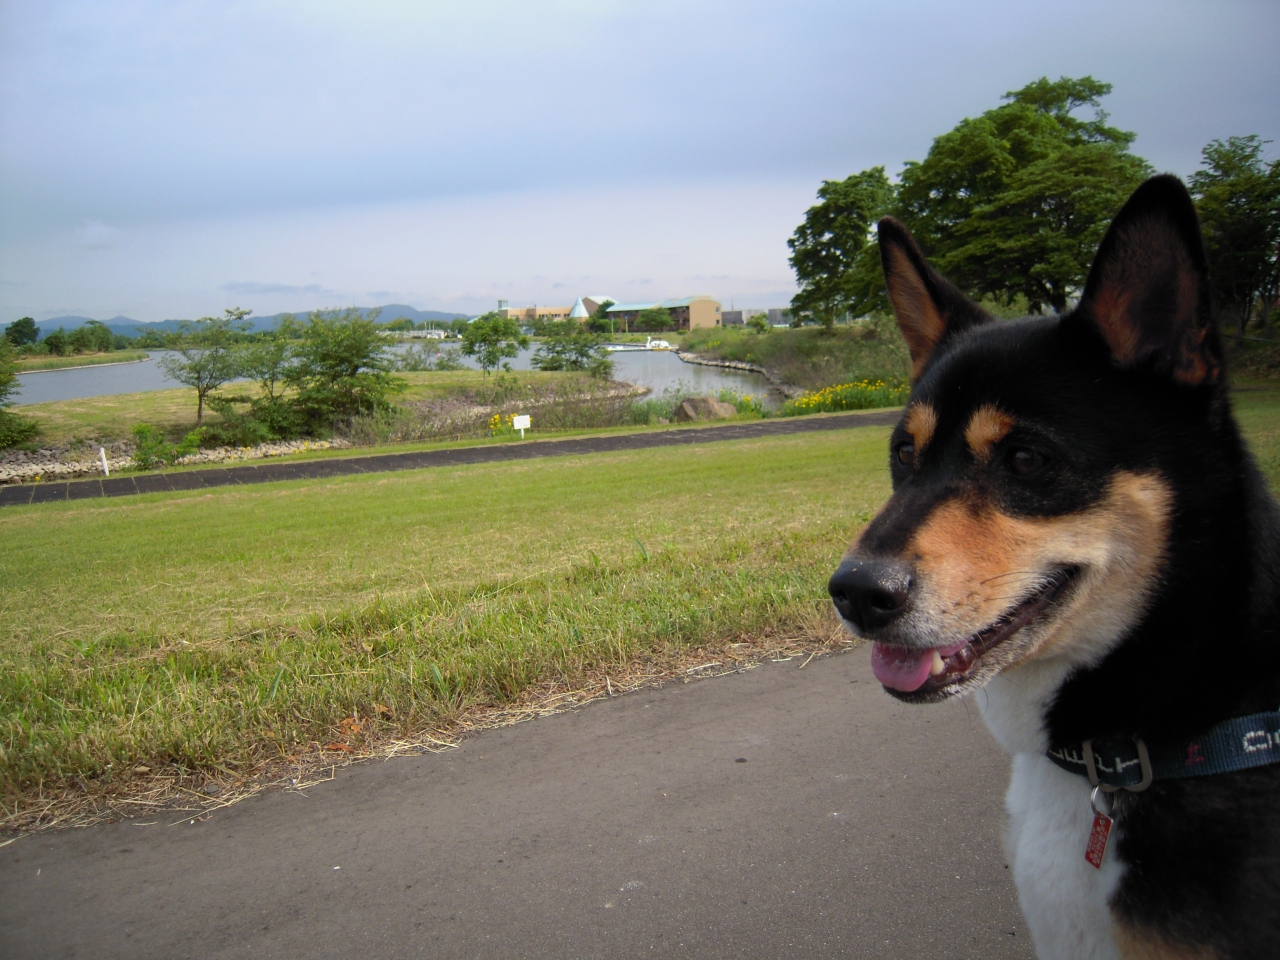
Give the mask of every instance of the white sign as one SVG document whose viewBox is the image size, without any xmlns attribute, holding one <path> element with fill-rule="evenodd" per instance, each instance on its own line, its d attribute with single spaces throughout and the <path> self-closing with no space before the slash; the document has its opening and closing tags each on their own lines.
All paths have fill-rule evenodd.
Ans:
<svg viewBox="0 0 1280 960">
<path fill-rule="evenodd" d="M 531 415 L 518 415 L 513 417 L 512 422 L 512 427 L 520 431 L 522 439 L 524 438 L 524 431 L 531 428 Z"/>
</svg>

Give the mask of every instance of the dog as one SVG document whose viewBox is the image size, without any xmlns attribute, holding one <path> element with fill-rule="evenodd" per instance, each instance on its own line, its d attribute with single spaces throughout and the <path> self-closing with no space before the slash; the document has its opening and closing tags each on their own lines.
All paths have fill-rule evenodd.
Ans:
<svg viewBox="0 0 1280 960">
<path fill-rule="evenodd" d="M 873 673 L 892 696 L 921 705 L 972 692 L 992 734 L 1013 760 L 1007 797 L 1007 848 L 1020 903 L 1041 959 L 1280 958 L 1280 601 L 1280 512 L 1232 417 L 1222 344 L 1211 314 L 1205 252 L 1194 205 L 1178 178 L 1158 175 L 1139 186 L 1108 227 L 1075 308 L 1064 314 L 997 322 L 931 267 L 907 229 L 890 217 L 879 222 L 878 239 L 888 294 L 911 356 L 914 387 L 888 447 L 894 494 L 849 550 L 828 585 L 841 619 L 872 646 Z"/>
</svg>

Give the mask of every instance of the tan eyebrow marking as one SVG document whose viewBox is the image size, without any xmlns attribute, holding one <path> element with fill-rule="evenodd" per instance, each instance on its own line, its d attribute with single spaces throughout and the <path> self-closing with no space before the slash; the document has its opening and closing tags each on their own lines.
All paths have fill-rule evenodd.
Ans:
<svg viewBox="0 0 1280 960">
<path fill-rule="evenodd" d="M 993 446 L 1007 435 L 1014 425 L 1014 420 L 991 405 L 983 405 L 972 416 L 965 430 L 966 442 L 977 459 L 983 461 L 989 458 Z"/>
<path fill-rule="evenodd" d="M 904 427 L 912 437 L 917 455 L 924 450 L 931 439 L 937 426 L 937 413 L 929 403 L 918 403 L 912 405 L 907 411 L 904 422 Z"/>
</svg>

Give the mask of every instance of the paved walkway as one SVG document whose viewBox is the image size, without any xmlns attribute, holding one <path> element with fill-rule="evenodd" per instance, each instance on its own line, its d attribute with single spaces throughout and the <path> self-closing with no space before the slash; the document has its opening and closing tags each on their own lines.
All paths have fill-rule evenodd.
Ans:
<svg viewBox="0 0 1280 960">
<path fill-rule="evenodd" d="M 254 465 L 123 476 L 110 478 L 0 486 L 0 506 L 140 494 L 288 480 L 320 478 L 444 466 L 641 449 L 686 444 L 895 424 L 901 416 L 899 410 L 793 418 L 622 435 L 607 435 L 558 440 L 532 441 L 486 446 L 290 462 L 266 462 Z"/>
<path fill-rule="evenodd" d="M 735 675 L 633 694 L 570 713 L 476 736 L 449 753 L 357 765 L 303 795 L 274 794 L 247 800 L 194 825 L 170 815 L 21 839 L 0 851 L 0 954 L 11 960 L 42 958 L 555 958 L 695 957 L 700 958 L 1031 958 L 1032 951 L 998 839 L 1007 764 L 969 701 L 914 708 L 890 699 L 871 678 L 867 649 L 822 660 L 773 664 Z"/>
</svg>

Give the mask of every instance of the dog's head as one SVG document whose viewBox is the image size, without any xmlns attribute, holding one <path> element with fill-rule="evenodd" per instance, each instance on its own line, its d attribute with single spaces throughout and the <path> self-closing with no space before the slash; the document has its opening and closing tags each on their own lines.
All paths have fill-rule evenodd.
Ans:
<svg viewBox="0 0 1280 960">
<path fill-rule="evenodd" d="M 977 688 L 1000 672 L 1034 659 L 1060 657 L 1081 665 L 1098 661 L 1139 622 L 1164 573 L 1177 501 L 1175 481 L 1200 432 L 1211 431 L 1215 418 L 1227 417 L 1221 346 L 1209 310 L 1205 259 L 1196 214 L 1184 187 L 1173 177 L 1154 177 L 1139 188 L 1116 217 L 1100 246 L 1077 309 L 1066 315 L 997 323 L 931 268 L 906 229 L 890 218 L 880 222 L 879 241 L 889 294 L 911 354 L 916 383 L 889 447 L 894 494 L 847 555 L 828 585 L 839 614 L 857 633 L 873 641 L 873 668 L 886 689 L 903 699 L 926 703 Z"/>
</svg>

